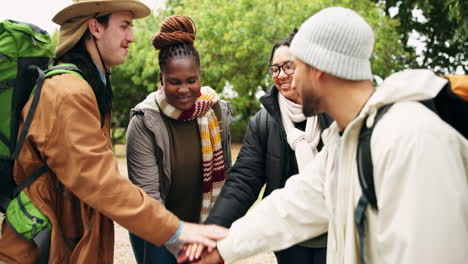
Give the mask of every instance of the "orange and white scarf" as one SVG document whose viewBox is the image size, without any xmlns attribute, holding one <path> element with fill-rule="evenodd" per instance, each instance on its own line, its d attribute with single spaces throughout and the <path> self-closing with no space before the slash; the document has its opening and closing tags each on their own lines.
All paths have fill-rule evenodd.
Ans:
<svg viewBox="0 0 468 264">
<path fill-rule="evenodd" d="M 209 87 L 206 86 L 201 88 L 200 94 L 192 108 L 185 111 L 181 111 L 168 103 L 164 90 L 161 86 L 156 93 L 156 101 L 161 111 L 170 118 L 177 120 L 188 121 L 197 119 L 201 140 L 203 168 L 203 193 L 202 208 L 200 220 L 201 222 L 205 221 L 211 209 L 214 205 L 226 178 L 223 150 L 221 140 L 220 126 L 212 106 L 218 101 L 219 97 L 215 91 Z"/>
</svg>

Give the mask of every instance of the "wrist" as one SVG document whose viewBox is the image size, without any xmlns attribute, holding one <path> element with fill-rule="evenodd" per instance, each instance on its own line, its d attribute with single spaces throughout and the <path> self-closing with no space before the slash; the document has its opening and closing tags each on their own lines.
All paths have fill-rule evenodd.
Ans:
<svg viewBox="0 0 468 264">
<path fill-rule="evenodd" d="M 177 229 L 174 233 L 171 238 L 164 243 L 164 246 L 176 257 L 178 256 L 182 248 L 185 244 L 184 242 L 179 239 L 183 229 L 184 223 L 183 221 L 179 220 L 179 225 Z"/>
<path fill-rule="evenodd" d="M 179 220 L 179 224 L 178 227 L 174 233 L 166 242 L 167 243 L 172 243 L 176 241 L 179 237 L 182 231 L 184 223 L 182 220 Z"/>
</svg>

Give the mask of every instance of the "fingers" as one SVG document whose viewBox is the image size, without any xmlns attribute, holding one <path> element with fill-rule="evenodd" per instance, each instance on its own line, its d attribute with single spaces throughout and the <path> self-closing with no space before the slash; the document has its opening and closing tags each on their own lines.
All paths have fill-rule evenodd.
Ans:
<svg viewBox="0 0 468 264">
<path fill-rule="evenodd" d="M 189 246 L 189 251 L 188 249 L 187 254 L 188 256 L 190 261 L 192 261 L 197 259 L 200 257 L 202 250 L 203 252 L 204 247 L 202 244 L 198 243 L 194 243 Z M 199 252 L 201 253 L 198 253 Z"/>
<path fill-rule="evenodd" d="M 184 254 L 184 256 L 180 256 L 180 254 L 179 255 L 177 259 L 179 262 L 179 259 L 183 261 L 189 261 L 191 262 L 200 259 L 203 253 L 205 255 L 210 253 L 215 249 L 210 247 L 206 247 L 202 244 L 198 243 L 194 243 L 186 246 L 184 246 L 183 253 L 181 251 L 181 254 Z"/>
<path fill-rule="evenodd" d="M 212 248 L 216 247 L 216 241 L 225 237 L 228 233 L 228 229 L 219 226 L 213 225 L 209 225 L 207 226 L 189 223 L 185 223 L 180 236 L 179 237 L 180 240 L 186 243 L 200 243 L 204 245 Z"/>
<path fill-rule="evenodd" d="M 188 255 L 186 254 L 187 246 L 184 246 L 180 252 L 176 259 L 177 261 L 177 263 L 182 263 L 188 261 L 189 259 Z"/>
<path fill-rule="evenodd" d="M 192 260 L 200 258 L 202 253 L 205 248 L 203 245 L 199 244 L 198 244 L 195 252 L 194 252 L 195 254 L 193 259 Z"/>
<path fill-rule="evenodd" d="M 209 247 L 216 247 L 216 240 L 213 240 L 206 237 L 200 236 L 201 237 L 197 237 L 193 242 L 197 242 Z"/>
</svg>

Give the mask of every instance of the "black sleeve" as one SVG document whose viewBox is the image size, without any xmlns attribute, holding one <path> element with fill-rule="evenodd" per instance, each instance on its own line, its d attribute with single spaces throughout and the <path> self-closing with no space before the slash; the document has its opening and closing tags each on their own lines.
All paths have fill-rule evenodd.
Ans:
<svg viewBox="0 0 468 264">
<path fill-rule="evenodd" d="M 244 215 L 257 199 L 262 187 L 265 183 L 265 153 L 266 145 L 261 143 L 266 141 L 266 135 L 260 135 L 258 126 L 260 125 L 260 111 L 250 120 L 244 138 L 240 152 L 235 163 L 228 173 L 227 179 L 216 202 L 205 223 L 220 225 L 226 227 L 230 227 L 233 222 Z"/>
</svg>

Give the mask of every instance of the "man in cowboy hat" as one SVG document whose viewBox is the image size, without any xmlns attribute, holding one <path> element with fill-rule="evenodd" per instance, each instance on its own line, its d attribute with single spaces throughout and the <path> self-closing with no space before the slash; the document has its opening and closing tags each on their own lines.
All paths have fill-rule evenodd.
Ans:
<svg viewBox="0 0 468 264">
<path fill-rule="evenodd" d="M 20 183 L 45 164 L 50 169 L 25 190 L 31 201 L 52 223 L 49 255 L 44 262 L 55 263 L 112 263 L 114 242 L 113 220 L 140 237 L 157 245 L 177 246 L 185 242 L 198 241 L 214 247 L 214 240 L 225 236 L 225 230 L 214 226 L 206 227 L 182 222 L 154 199 L 148 197 L 142 190 L 120 175 L 116 159 L 113 153 L 109 134 L 112 93 L 109 72 L 111 67 L 125 62 L 129 45 L 133 42 L 132 21 L 150 15 L 150 8 L 136 0 L 75 0 L 73 4 L 60 11 L 52 20 L 60 26 L 59 38 L 55 55 L 57 63 L 73 64 L 82 71 L 83 77 L 70 73 L 59 74 L 45 80 L 40 100 L 21 153 L 14 169 L 15 181 Z M 3 222 L 0 243 L 0 260 L 9 263 L 36 263 L 40 255 L 45 256 L 34 243 L 21 239 Z M 23 114 L 27 113 L 32 100 L 26 104 Z"/>
</svg>

